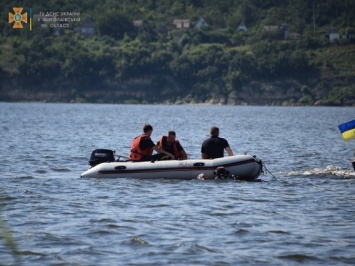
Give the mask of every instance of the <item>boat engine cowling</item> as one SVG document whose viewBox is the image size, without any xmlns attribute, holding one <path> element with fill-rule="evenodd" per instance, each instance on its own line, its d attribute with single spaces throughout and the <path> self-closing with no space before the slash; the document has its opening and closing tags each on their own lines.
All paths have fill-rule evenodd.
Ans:
<svg viewBox="0 0 355 266">
<path fill-rule="evenodd" d="M 95 149 L 92 153 L 90 158 L 89 165 L 91 165 L 93 167 L 101 163 L 108 162 L 113 162 L 115 161 L 115 157 L 114 155 L 115 151 L 114 150 L 104 149 Z"/>
</svg>

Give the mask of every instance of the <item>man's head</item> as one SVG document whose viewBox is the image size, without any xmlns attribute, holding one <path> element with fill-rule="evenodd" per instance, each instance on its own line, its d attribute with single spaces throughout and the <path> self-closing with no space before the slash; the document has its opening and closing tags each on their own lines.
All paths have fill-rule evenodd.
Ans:
<svg viewBox="0 0 355 266">
<path fill-rule="evenodd" d="M 176 134 L 175 131 L 169 131 L 168 134 L 167 138 L 167 142 L 171 143 L 175 143 L 174 142 L 176 138 Z"/>
<path fill-rule="evenodd" d="M 148 135 L 149 136 L 152 134 L 153 128 L 150 124 L 146 124 L 145 126 L 144 124 L 143 130 L 144 134 Z"/>
<path fill-rule="evenodd" d="M 217 127 L 212 127 L 210 130 L 211 137 L 212 136 L 218 137 L 219 135 L 219 128 Z"/>
<path fill-rule="evenodd" d="M 215 179 L 220 179 L 227 178 L 229 173 L 223 166 L 219 166 L 214 172 L 215 176 Z"/>
</svg>

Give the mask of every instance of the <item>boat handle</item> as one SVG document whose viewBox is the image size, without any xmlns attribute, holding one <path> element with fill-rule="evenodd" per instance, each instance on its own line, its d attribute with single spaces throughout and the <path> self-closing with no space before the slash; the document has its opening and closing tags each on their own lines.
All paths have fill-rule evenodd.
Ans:
<svg viewBox="0 0 355 266">
<path fill-rule="evenodd" d="M 126 166 L 120 165 L 121 166 L 117 166 L 113 169 L 119 170 L 126 169 Z"/>
</svg>

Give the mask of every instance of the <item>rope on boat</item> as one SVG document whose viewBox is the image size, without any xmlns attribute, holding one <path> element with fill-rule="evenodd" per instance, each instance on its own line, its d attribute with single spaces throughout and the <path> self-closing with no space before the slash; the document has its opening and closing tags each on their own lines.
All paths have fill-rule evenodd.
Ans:
<svg viewBox="0 0 355 266">
<path fill-rule="evenodd" d="M 254 157 L 256 161 L 260 163 L 262 168 L 261 167 L 261 172 L 266 174 L 269 173 L 277 182 L 278 180 L 267 168 L 265 163 L 260 159 L 256 156 L 254 154 L 253 158 Z"/>
<path fill-rule="evenodd" d="M 266 174 L 269 173 L 277 182 L 278 180 L 267 168 L 265 164 L 266 163 L 263 163 L 263 167 Z"/>
<path fill-rule="evenodd" d="M 256 161 L 257 162 L 261 165 L 261 169 L 260 169 L 262 173 L 266 174 L 269 173 L 277 182 L 278 180 L 267 168 L 264 162 L 255 155 L 253 156 Z"/>
</svg>

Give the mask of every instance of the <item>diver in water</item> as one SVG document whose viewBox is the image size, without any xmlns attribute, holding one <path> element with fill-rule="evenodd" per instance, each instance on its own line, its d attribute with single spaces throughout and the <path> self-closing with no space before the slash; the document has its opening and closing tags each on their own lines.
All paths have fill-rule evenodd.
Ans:
<svg viewBox="0 0 355 266">
<path fill-rule="evenodd" d="M 230 175 L 229 171 L 224 168 L 223 166 L 218 166 L 214 171 L 214 177 L 210 178 L 203 173 L 199 174 L 197 177 L 197 179 L 202 180 L 228 180 L 253 182 L 261 182 L 261 179 L 247 178 L 242 178 L 234 175 Z"/>
<path fill-rule="evenodd" d="M 209 180 L 228 179 L 229 177 L 229 172 L 222 166 L 218 167 L 217 168 L 214 172 L 214 176 L 215 177 L 209 178 L 203 173 L 199 174 L 197 178 L 197 179 L 202 180 Z"/>
<path fill-rule="evenodd" d="M 217 168 L 214 172 L 215 178 L 216 179 L 227 179 L 229 176 L 229 171 L 228 171 L 222 166 L 218 167 Z"/>
</svg>

